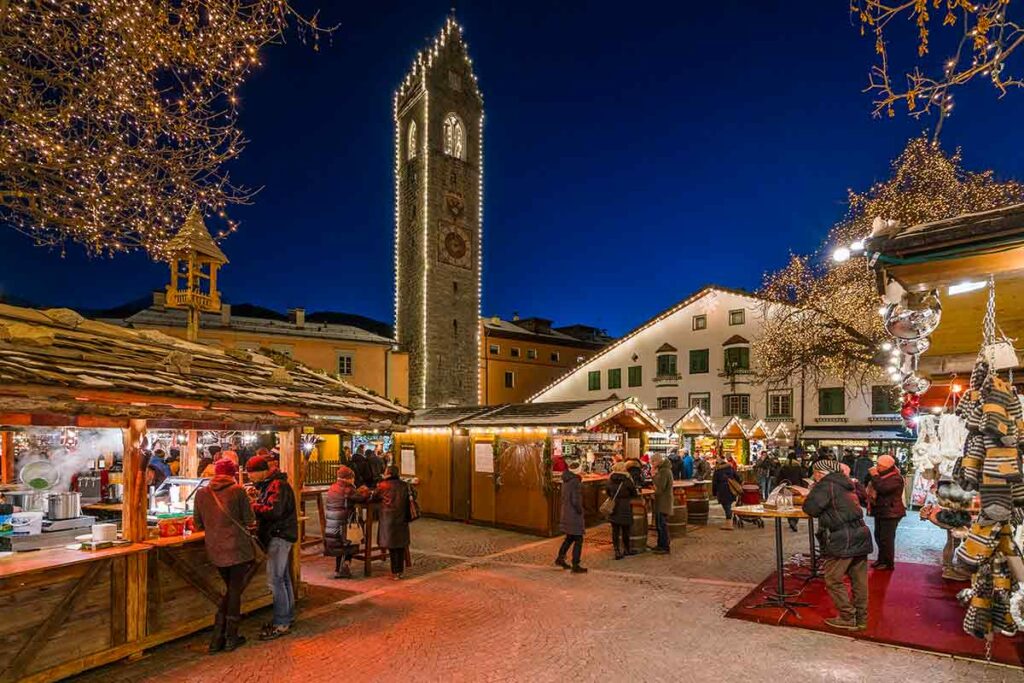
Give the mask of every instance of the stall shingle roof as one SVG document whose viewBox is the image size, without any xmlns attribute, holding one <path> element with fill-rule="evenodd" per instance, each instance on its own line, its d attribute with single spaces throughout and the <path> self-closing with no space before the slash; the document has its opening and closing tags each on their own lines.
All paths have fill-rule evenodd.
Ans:
<svg viewBox="0 0 1024 683">
<path fill-rule="evenodd" d="M 602 414 L 609 413 L 607 420 L 620 412 L 633 411 L 653 430 L 661 431 L 662 426 L 658 417 L 633 398 L 620 399 L 619 398 L 591 401 L 586 400 L 540 403 L 523 403 L 506 405 L 461 422 L 462 427 L 549 427 L 560 426 L 589 428 L 588 423 L 599 419 Z"/>
<path fill-rule="evenodd" d="M 0 305 L 0 412 L 40 412 L 40 405 L 52 412 L 133 417 L 162 406 L 169 419 L 222 420 L 243 416 L 254 421 L 277 421 L 315 425 L 380 426 L 404 421 L 410 411 L 383 398 L 280 356 L 219 348 L 183 341 L 153 330 L 133 330 L 88 320 L 68 309 L 39 310 Z"/>
<path fill-rule="evenodd" d="M 897 258 L 955 248 L 959 251 L 963 250 L 993 248 L 998 245 L 1020 242 L 1024 237 L 1024 202 L 986 211 L 964 214 L 941 220 L 901 227 L 889 234 L 881 234 L 869 239 L 868 250 L 879 255 L 883 262 Z"/>
<path fill-rule="evenodd" d="M 494 407 L 478 406 L 458 406 L 456 407 L 442 407 L 416 410 L 408 424 L 409 427 L 445 427 L 454 425 L 462 421 L 495 409 Z"/>
</svg>

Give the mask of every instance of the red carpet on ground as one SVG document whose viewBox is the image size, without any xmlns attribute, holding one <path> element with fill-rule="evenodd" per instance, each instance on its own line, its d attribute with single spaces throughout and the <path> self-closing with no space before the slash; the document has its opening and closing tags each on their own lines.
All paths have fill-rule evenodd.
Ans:
<svg viewBox="0 0 1024 683">
<path fill-rule="evenodd" d="M 789 599 L 811 604 L 798 609 L 799 618 L 776 608 L 751 609 L 750 606 L 763 601 L 764 588 L 773 589 L 777 580 L 774 572 L 754 590 L 727 612 L 726 617 L 762 623 L 829 632 L 875 642 L 981 660 L 985 659 L 985 642 L 963 633 L 962 624 L 965 611 L 956 600 L 956 593 L 969 584 L 943 581 L 939 566 L 898 562 L 895 571 L 876 571 L 869 568 L 869 613 L 868 628 L 862 632 L 831 629 L 823 620 L 837 614 L 821 579 L 808 583 L 802 594 Z M 1024 667 L 1024 636 L 1009 638 L 996 635 L 991 659 L 1000 663 Z M 790 591 L 798 589 L 803 580 L 786 577 L 786 589 Z"/>
</svg>

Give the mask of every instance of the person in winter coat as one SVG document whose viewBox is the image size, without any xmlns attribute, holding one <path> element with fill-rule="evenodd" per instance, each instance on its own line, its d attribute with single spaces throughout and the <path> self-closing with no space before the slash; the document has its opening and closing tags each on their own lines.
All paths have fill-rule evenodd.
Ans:
<svg viewBox="0 0 1024 683">
<path fill-rule="evenodd" d="M 867 557 L 872 551 L 871 533 L 864 522 L 862 510 L 850 479 L 840 471 L 840 462 L 829 459 L 822 459 L 815 463 L 813 474 L 816 483 L 810 490 L 803 505 L 803 512 L 818 520 L 819 529 L 818 534 L 824 565 L 826 588 L 839 614 L 835 618 L 826 619 L 825 623 L 833 627 L 848 630 L 863 630 L 867 627 L 868 604 Z M 849 576 L 852 592 L 852 604 L 844 580 Z"/>
<path fill-rule="evenodd" d="M 391 567 L 392 578 L 396 580 L 401 579 L 404 571 L 405 552 L 410 544 L 410 492 L 408 484 L 400 478 L 398 466 L 389 466 L 385 472 L 385 477 L 377 486 L 372 495 L 372 500 L 380 502 L 378 532 L 378 545 L 388 550 Z"/>
<path fill-rule="evenodd" d="M 376 483 L 369 459 L 366 453 L 365 445 L 359 445 L 352 457 L 350 466 L 353 470 L 355 475 L 354 483 L 357 488 L 364 487 L 373 488 Z"/>
<path fill-rule="evenodd" d="M 652 552 L 660 554 L 666 554 L 670 552 L 670 539 L 668 531 L 668 518 L 672 514 L 673 502 L 673 480 L 670 463 L 661 454 L 655 454 L 652 458 L 652 463 L 655 473 L 653 478 L 654 498 L 652 515 L 656 524 L 657 536 L 657 544 Z"/>
<path fill-rule="evenodd" d="M 376 486 L 384 477 L 385 471 L 389 464 L 386 460 L 382 451 L 378 449 L 367 453 L 367 459 L 369 463 L 369 468 L 373 483 L 367 486 Z"/>
<path fill-rule="evenodd" d="M 741 481 L 735 468 L 724 458 L 719 458 L 712 477 L 712 493 L 722 507 L 727 521 L 720 528 L 724 530 L 733 530 L 733 523 L 732 506 L 736 499 L 736 495 L 732 491 L 728 483 L 728 480 Z"/>
<path fill-rule="evenodd" d="M 613 499 L 614 507 L 609 519 L 611 526 L 613 546 L 616 560 L 620 560 L 627 555 L 634 555 L 637 551 L 630 548 L 630 533 L 632 522 L 631 500 L 639 495 L 639 491 L 632 478 L 627 472 L 625 462 L 618 462 L 613 465 L 611 475 L 606 486 L 606 493 L 608 497 Z"/>
<path fill-rule="evenodd" d="M 694 479 L 701 481 L 708 481 L 712 479 L 713 475 L 713 468 L 708 458 L 700 456 L 695 459 L 694 468 Z"/>
<path fill-rule="evenodd" d="M 689 480 L 694 478 L 694 474 L 695 464 L 693 456 L 688 451 L 684 451 L 681 461 L 681 478 L 684 480 Z"/>
<path fill-rule="evenodd" d="M 194 527 L 197 531 L 205 531 L 204 545 L 209 560 L 218 570 L 226 589 L 218 607 L 209 648 L 210 653 L 234 650 L 245 642 L 245 638 L 239 635 L 241 596 L 250 577 L 249 573 L 255 557 L 248 527 L 254 523 L 255 519 L 247 494 L 237 482 L 237 469 L 231 461 L 221 459 L 215 468 L 215 475 L 206 486 L 199 489 L 195 496 L 193 515 Z"/>
<path fill-rule="evenodd" d="M 793 452 L 790 452 L 785 460 L 781 465 L 778 471 L 776 479 L 777 484 L 784 482 L 793 486 L 806 487 L 804 479 L 805 469 Z M 794 532 L 798 530 L 799 520 L 790 517 L 787 521 L 790 528 Z"/>
<path fill-rule="evenodd" d="M 354 519 L 357 503 L 365 503 L 370 495 L 368 489 L 357 489 L 354 484 L 355 473 L 348 467 L 342 464 L 338 469 L 336 482 L 332 484 L 326 495 L 325 508 L 324 555 L 335 558 L 335 578 L 344 579 L 351 578 L 350 562 L 357 550 L 357 545 L 347 539 L 348 524 Z"/>
<path fill-rule="evenodd" d="M 761 492 L 762 499 L 767 498 L 773 487 L 775 475 L 778 463 L 774 460 L 772 455 L 769 451 L 765 450 L 759 456 L 754 466 L 754 471 L 757 477 Z"/>
<path fill-rule="evenodd" d="M 870 471 L 870 481 L 867 486 L 868 510 L 875 520 L 875 538 L 878 548 L 878 558 L 872 566 L 880 570 L 894 570 L 895 538 L 899 522 L 906 514 L 906 508 L 903 499 L 905 482 L 892 456 L 887 454 L 878 457 L 878 466 Z"/>
<path fill-rule="evenodd" d="M 554 565 L 567 569 L 571 569 L 572 573 L 586 573 L 587 569 L 581 566 L 581 558 L 584 532 L 585 528 L 584 512 L 582 500 L 582 481 L 580 475 L 582 471 L 582 462 L 575 460 L 568 463 L 568 469 L 562 473 L 560 530 L 565 534 L 565 538 L 560 547 Z M 572 565 L 568 564 L 565 559 L 571 545 L 572 549 Z"/>
<path fill-rule="evenodd" d="M 267 457 L 254 455 L 246 464 L 246 469 L 256 489 L 256 500 L 252 503 L 258 526 L 258 537 L 267 554 L 267 582 L 273 596 L 273 620 L 265 625 L 260 635 L 260 640 L 270 640 L 288 634 L 295 619 L 295 599 L 290 567 L 290 561 L 293 545 L 298 539 L 298 521 L 295 495 L 286 473 L 279 471 L 271 472 Z"/>
<path fill-rule="evenodd" d="M 639 458 L 627 458 L 624 462 L 626 467 L 626 471 L 632 479 L 637 490 L 642 489 L 644 480 L 643 473 L 643 465 Z"/>
<path fill-rule="evenodd" d="M 861 451 L 857 456 L 851 469 L 851 478 L 858 481 L 865 486 L 867 485 L 870 471 L 874 464 L 866 451 Z"/>
<path fill-rule="evenodd" d="M 846 465 L 850 469 L 851 473 L 854 466 L 856 462 L 856 457 L 854 453 L 851 449 L 846 449 L 841 460 L 841 464 Z"/>
<path fill-rule="evenodd" d="M 678 480 L 682 478 L 682 460 L 677 450 L 673 450 L 668 453 L 667 458 L 669 462 L 671 473 L 674 480 Z"/>
</svg>

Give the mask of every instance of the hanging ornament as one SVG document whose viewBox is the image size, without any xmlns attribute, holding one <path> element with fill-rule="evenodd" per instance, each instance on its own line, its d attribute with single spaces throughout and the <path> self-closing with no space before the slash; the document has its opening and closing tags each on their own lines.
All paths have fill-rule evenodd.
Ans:
<svg viewBox="0 0 1024 683">
<path fill-rule="evenodd" d="M 920 404 L 920 397 L 914 393 L 905 393 L 903 396 L 903 402 L 900 413 L 907 427 L 911 429 L 914 428 L 914 419 L 917 415 Z"/>
<path fill-rule="evenodd" d="M 930 346 L 930 340 L 926 336 L 921 338 L 909 340 L 902 340 L 897 343 L 897 348 L 904 354 L 914 356 L 918 356 L 926 352 Z"/>
<path fill-rule="evenodd" d="M 900 340 L 916 340 L 929 335 L 937 328 L 941 319 L 941 304 L 935 292 L 931 292 L 920 300 L 914 307 L 909 307 L 898 304 L 892 304 L 885 308 L 884 321 L 886 330 L 890 335 Z"/>
<path fill-rule="evenodd" d="M 911 374 L 903 379 L 901 385 L 902 390 L 910 394 L 923 394 L 930 386 L 930 381 L 915 374 Z"/>
</svg>

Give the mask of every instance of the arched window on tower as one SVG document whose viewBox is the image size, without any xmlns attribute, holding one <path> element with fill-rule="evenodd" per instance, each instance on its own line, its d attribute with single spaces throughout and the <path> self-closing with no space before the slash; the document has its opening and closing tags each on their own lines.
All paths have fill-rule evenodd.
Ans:
<svg viewBox="0 0 1024 683">
<path fill-rule="evenodd" d="M 415 121 L 411 121 L 408 128 L 407 141 L 407 160 L 413 160 L 417 155 L 417 129 Z"/>
<path fill-rule="evenodd" d="M 443 132 L 444 154 L 464 161 L 466 157 L 466 142 L 465 129 L 462 122 L 457 115 L 453 113 L 449 113 L 445 117 L 443 125 Z"/>
</svg>

